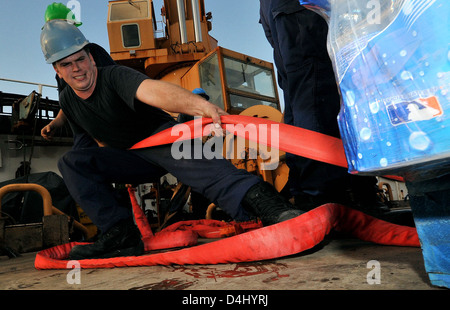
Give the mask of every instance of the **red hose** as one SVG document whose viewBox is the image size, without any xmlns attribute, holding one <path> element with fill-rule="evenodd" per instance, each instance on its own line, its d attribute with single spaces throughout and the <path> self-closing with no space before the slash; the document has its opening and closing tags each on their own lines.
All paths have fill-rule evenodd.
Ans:
<svg viewBox="0 0 450 310">
<path fill-rule="evenodd" d="M 227 124 L 234 125 L 244 125 L 242 126 L 254 125 L 258 128 L 262 125 L 267 126 L 267 131 L 257 132 L 259 136 L 250 135 L 245 131 L 235 131 L 236 135 L 261 143 L 259 134 L 263 134 L 268 138 L 272 137 L 272 130 L 279 130 L 277 136 L 279 140 L 278 149 L 287 152 L 312 159 L 343 167 L 347 167 L 347 163 L 342 140 L 337 138 L 309 130 L 265 119 L 241 115 L 227 115 L 221 117 L 222 126 L 225 130 Z M 196 120 L 190 121 L 183 124 L 189 126 L 191 137 L 182 134 L 178 135 L 173 134 L 172 128 L 167 129 L 137 143 L 130 149 L 136 149 L 171 143 L 182 140 L 181 138 L 197 138 L 202 136 L 205 126 L 212 124 L 210 118 L 203 118 Z M 268 146 L 272 146 L 270 141 L 266 138 Z"/>
<path fill-rule="evenodd" d="M 81 268 L 104 268 L 134 266 L 172 265 L 233 263 L 255 261 L 270 259 L 296 254 L 311 248 L 320 243 L 329 232 L 333 229 L 351 234 L 359 239 L 385 245 L 412 246 L 416 247 L 420 246 L 418 237 L 415 228 L 396 225 L 374 218 L 363 213 L 337 204 L 325 204 L 293 219 L 273 225 L 257 229 L 227 238 L 197 246 L 169 252 L 131 257 L 120 257 L 104 259 L 88 259 L 79 261 Z M 67 269 L 67 255 L 73 246 L 81 243 L 70 243 L 51 248 L 38 252 L 35 261 L 35 268 L 40 269 Z M 177 238 L 181 237 L 187 232 L 182 230 L 182 234 L 175 236 L 171 232 L 165 233 L 165 240 L 170 247 L 171 240 L 178 242 Z"/>
<path fill-rule="evenodd" d="M 198 236 L 205 238 L 221 238 L 227 236 L 262 227 L 261 222 L 255 223 L 234 223 L 236 222 L 229 223 L 213 220 L 200 220 L 184 221 L 173 224 L 167 227 L 157 234 L 153 234 L 151 228 L 143 211 L 136 199 L 134 189 L 130 188 L 128 189 L 136 223 L 141 233 L 145 251 L 157 250 L 178 247 L 182 247 L 196 245 L 198 240 Z"/>
<path fill-rule="evenodd" d="M 79 261 L 81 268 L 103 268 L 137 266 L 234 263 L 271 259 L 299 253 L 315 246 L 333 229 L 350 234 L 362 240 L 386 245 L 409 246 L 420 247 L 419 239 L 415 228 L 392 224 L 338 204 L 325 204 L 291 220 L 265 227 L 246 227 L 249 231 L 216 241 L 175 251 L 138 256 L 101 259 L 88 259 Z M 284 124 L 243 116 L 224 116 L 221 123 L 244 124 L 279 124 L 279 149 L 292 153 L 341 166 L 346 166 L 342 142 L 338 139 Z M 215 221 L 181 223 L 157 234 L 153 234 L 134 196 L 134 192 L 130 189 L 130 195 L 137 224 L 141 232 L 146 251 L 196 245 L 198 233 L 213 232 L 217 235 L 223 227 Z M 67 258 L 71 248 L 79 243 L 74 242 L 50 248 L 37 253 L 35 263 L 36 269 L 61 269 L 72 268 L 67 266 Z M 164 131 L 137 144 L 133 148 L 147 147 L 174 142 L 179 137 L 172 137 L 170 131 Z M 201 124 L 202 128 L 211 121 L 203 119 Z M 300 138 L 303 143 L 297 143 Z M 237 225 L 236 233 L 240 230 Z"/>
<path fill-rule="evenodd" d="M 272 137 L 272 131 L 277 129 L 278 145 L 275 146 L 280 150 L 300 156 L 347 168 L 348 166 L 342 140 L 331 136 L 294 126 L 265 119 L 242 115 L 226 115 L 221 117 L 222 126 L 225 130 L 227 125 L 241 125 L 244 127 L 250 125 L 260 126 L 262 125 L 267 126 L 267 130 L 257 133 L 265 135 L 267 143 L 261 142 L 260 136 L 253 136 L 244 131 L 234 131 L 235 135 L 273 147 L 272 142 L 267 138 Z M 190 135 L 189 137 L 181 130 L 179 135 L 174 135 L 174 131 L 170 128 L 160 132 L 135 144 L 131 149 L 137 149 L 172 143 L 184 139 L 201 137 L 204 133 L 205 127 L 211 125 L 212 121 L 210 118 L 202 118 L 184 123 L 183 126 L 188 126 Z M 383 176 L 398 181 L 404 181 L 403 177 L 397 176 Z"/>
</svg>

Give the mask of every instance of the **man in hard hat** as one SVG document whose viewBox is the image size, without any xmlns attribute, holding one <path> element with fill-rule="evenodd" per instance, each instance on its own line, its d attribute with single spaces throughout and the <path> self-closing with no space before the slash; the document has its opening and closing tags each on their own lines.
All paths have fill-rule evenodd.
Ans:
<svg viewBox="0 0 450 310">
<path fill-rule="evenodd" d="M 64 20 L 78 27 L 82 25 L 82 22 L 76 20 L 74 13 L 65 5 L 62 3 L 55 3 L 48 5 L 44 14 L 45 23 L 46 23 L 52 20 Z M 87 47 L 92 55 L 97 67 L 102 67 L 116 64 L 108 52 L 104 48 L 97 44 L 93 43 L 88 43 Z M 51 140 L 57 129 L 62 127 L 67 121 L 62 110 L 60 110 L 56 117 L 48 124 L 41 129 L 41 136 L 47 140 Z M 74 138 L 73 148 L 78 148 L 95 146 L 96 142 L 86 134 L 82 133 L 83 134 L 74 135 L 73 140 Z M 59 94 L 67 84 L 56 74 L 55 78 L 57 82 L 58 90 Z"/>
<path fill-rule="evenodd" d="M 179 180 L 215 203 L 236 220 L 247 220 L 253 216 L 259 217 L 266 226 L 298 216 L 301 212 L 292 208 L 272 186 L 244 170 L 236 168 L 225 159 L 189 159 L 174 160 L 170 144 L 145 149 L 129 150 L 131 146 L 147 137 L 176 124 L 172 117 L 162 110 L 212 118 L 215 127 L 220 127 L 220 117 L 224 111 L 201 97 L 171 83 L 149 79 L 146 75 L 124 66 L 97 67 L 95 61 L 87 48 L 88 41 L 76 26 L 61 20 L 51 20 L 45 24 L 41 34 L 41 47 L 47 63 L 52 64 L 56 72 L 68 85 L 60 94 L 60 104 L 75 134 L 85 133 L 91 136 L 101 147 L 86 148 L 68 151 L 58 162 L 58 166 L 71 194 L 102 233 L 94 244 L 75 246 L 70 253 L 70 259 L 77 259 L 141 254 L 143 250 L 138 229 L 133 222 L 131 210 L 122 206 L 112 191 L 111 182 L 124 183 L 144 183 L 156 179 L 168 172 Z"/>
</svg>

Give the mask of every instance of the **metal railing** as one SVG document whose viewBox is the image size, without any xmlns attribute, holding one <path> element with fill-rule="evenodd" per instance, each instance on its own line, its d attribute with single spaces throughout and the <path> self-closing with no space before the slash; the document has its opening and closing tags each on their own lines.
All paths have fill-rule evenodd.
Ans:
<svg viewBox="0 0 450 310">
<path fill-rule="evenodd" d="M 56 90 L 57 86 L 47 84 L 31 82 L 18 80 L 10 79 L 0 78 L 0 81 L 4 81 L 18 83 L 32 85 L 38 86 L 38 92 L 42 97 L 42 91 L 43 87 L 55 88 Z"/>
</svg>

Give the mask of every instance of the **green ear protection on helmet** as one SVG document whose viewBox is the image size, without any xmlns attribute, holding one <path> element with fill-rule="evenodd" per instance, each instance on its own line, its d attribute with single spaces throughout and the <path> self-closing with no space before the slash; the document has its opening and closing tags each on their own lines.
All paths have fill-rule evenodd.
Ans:
<svg viewBox="0 0 450 310">
<path fill-rule="evenodd" d="M 55 19 L 46 22 L 42 29 L 40 38 L 41 44 L 41 48 L 47 63 L 51 64 L 69 56 L 83 49 L 89 42 L 78 28 L 67 20 Z"/>
<path fill-rule="evenodd" d="M 55 2 L 53 3 L 47 7 L 45 14 L 45 22 L 52 20 L 58 19 L 62 20 L 66 20 L 78 27 L 82 25 L 82 23 L 78 21 L 76 21 L 74 13 L 62 3 L 57 3 Z"/>
</svg>

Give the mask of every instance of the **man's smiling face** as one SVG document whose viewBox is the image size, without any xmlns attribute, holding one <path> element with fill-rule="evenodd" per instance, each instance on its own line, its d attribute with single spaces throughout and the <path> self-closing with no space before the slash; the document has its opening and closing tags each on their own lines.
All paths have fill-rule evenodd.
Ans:
<svg viewBox="0 0 450 310">
<path fill-rule="evenodd" d="M 96 85 L 97 71 L 92 55 L 87 53 L 84 49 L 59 61 L 54 64 L 54 68 L 60 78 L 64 80 L 75 92 L 79 96 L 84 99 L 88 98 L 92 93 Z"/>
</svg>

